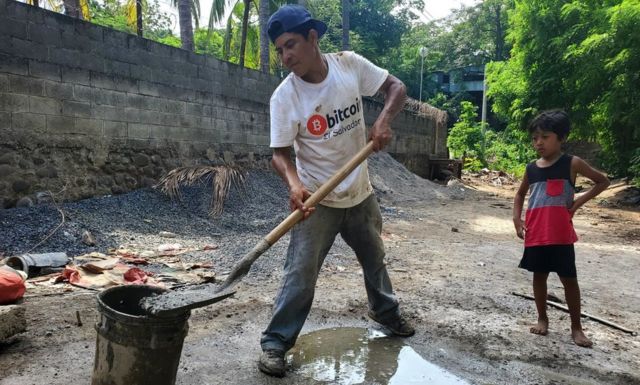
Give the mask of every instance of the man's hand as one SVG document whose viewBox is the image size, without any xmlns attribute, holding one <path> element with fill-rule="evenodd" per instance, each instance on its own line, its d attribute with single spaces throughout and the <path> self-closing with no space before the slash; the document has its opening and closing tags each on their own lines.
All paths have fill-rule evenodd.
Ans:
<svg viewBox="0 0 640 385">
<path fill-rule="evenodd" d="M 308 207 L 304 206 L 304 202 L 308 199 L 311 194 L 304 186 L 300 185 L 290 189 L 289 204 L 292 212 L 298 209 L 302 210 L 304 215 L 302 220 L 307 218 L 315 211 L 315 207 Z"/>
<path fill-rule="evenodd" d="M 391 141 L 392 135 L 390 123 L 393 119 L 403 108 L 406 98 L 406 86 L 398 79 L 392 75 L 388 75 L 386 79 L 378 91 L 385 95 L 385 100 L 383 109 L 372 127 L 369 138 L 374 144 L 373 148 L 375 152 L 382 150 Z"/>
<path fill-rule="evenodd" d="M 382 150 L 390 142 L 392 137 L 392 133 L 390 125 L 387 119 L 378 119 L 374 124 L 371 130 L 370 139 L 374 144 L 373 148 L 375 152 Z"/>
</svg>

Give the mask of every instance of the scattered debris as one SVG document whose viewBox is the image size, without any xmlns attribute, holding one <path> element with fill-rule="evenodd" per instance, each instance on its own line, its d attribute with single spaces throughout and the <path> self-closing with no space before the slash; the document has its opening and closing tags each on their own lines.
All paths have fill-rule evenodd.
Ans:
<svg viewBox="0 0 640 385">
<path fill-rule="evenodd" d="M 59 271 L 69 262 L 69 258 L 65 252 L 52 252 L 50 253 L 26 254 L 10 257 L 6 260 L 6 264 L 14 269 L 22 271 L 26 273 L 28 277 L 33 277 L 50 273 L 53 271 Z"/>
<path fill-rule="evenodd" d="M 638 333 L 634 331 L 612 322 L 596 316 L 583 312 L 581 312 L 581 315 L 603 324 L 619 330 L 634 336 Z M 568 307 L 559 303 L 550 300 L 546 300 L 547 304 L 556 308 L 569 312 Z M 536 300 L 533 296 L 528 295 L 514 292 L 512 292 L 513 295 L 525 298 L 531 300 Z"/>
</svg>

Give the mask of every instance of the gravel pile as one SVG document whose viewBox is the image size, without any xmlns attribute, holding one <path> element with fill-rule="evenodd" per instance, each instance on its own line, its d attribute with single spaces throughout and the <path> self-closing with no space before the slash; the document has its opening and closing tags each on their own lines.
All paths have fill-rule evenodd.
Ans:
<svg viewBox="0 0 640 385">
<path fill-rule="evenodd" d="M 97 197 L 80 201 L 65 203 L 59 206 L 65 215 L 64 222 L 46 241 L 32 249 L 62 223 L 62 215 L 54 204 L 44 204 L 31 207 L 0 210 L 0 256 L 63 251 L 72 257 L 96 251 L 106 253 L 109 248 L 125 247 L 135 250 L 157 250 L 158 246 L 168 243 L 178 243 L 184 247 L 201 249 L 206 245 L 216 245 L 218 249 L 192 252 L 181 256 L 184 260 L 213 260 L 216 270 L 227 270 L 288 215 L 287 190 L 278 175 L 273 170 L 248 170 L 247 182 L 244 191 L 231 190 L 221 216 L 213 218 L 208 215 L 212 188 L 207 184 L 182 188 L 182 201 L 173 201 L 155 189 L 145 188 L 121 195 Z M 441 186 L 416 176 L 386 153 L 374 154 L 369 160 L 370 175 L 385 217 L 409 216 L 405 211 L 397 209 L 395 205 L 406 202 L 441 199 L 460 199 L 466 192 Z M 265 254 L 272 257 L 260 258 L 252 270 L 275 272 L 280 270 L 288 241 L 286 235 Z M 349 255 L 349 248 L 340 239 L 330 253 L 330 257 Z M 88 231 L 97 239 L 94 246 L 84 244 L 81 240 L 84 231 Z M 175 234 L 174 238 L 163 237 L 159 232 L 169 232 Z"/>
</svg>

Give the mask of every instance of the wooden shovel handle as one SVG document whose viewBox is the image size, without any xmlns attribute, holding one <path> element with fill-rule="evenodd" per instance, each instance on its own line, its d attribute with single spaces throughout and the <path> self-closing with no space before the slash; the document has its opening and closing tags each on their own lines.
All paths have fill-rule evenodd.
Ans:
<svg viewBox="0 0 640 385">
<path fill-rule="evenodd" d="M 357 154 L 344 165 L 326 182 L 307 199 L 304 203 L 306 207 L 315 207 L 321 201 L 358 166 L 370 155 L 373 153 L 373 142 L 368 142 L 366 146 L 360 150 Z M 296 209 L 264 238 L 271 246 L 280 239 L 285 234 L 297 223 L 302 219 L 304 214 L 301 209 Z"/>
</svg>

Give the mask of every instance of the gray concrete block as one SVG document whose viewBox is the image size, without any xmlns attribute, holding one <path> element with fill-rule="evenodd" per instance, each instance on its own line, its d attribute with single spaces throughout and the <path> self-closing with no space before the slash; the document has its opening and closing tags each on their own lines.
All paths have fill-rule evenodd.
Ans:
<svg viewBox="0 0 640 385">
<path fill-rule="evenodd" d="M 85 69 L 75 68 L 65 66 L 61 68 L 62 74 L 62 81 L 66 83 L 71 83 L 83 85 L 90 86 L 90 71 Z"/>
<path fill-rule="evenodd" d="M 25 76 L 15 75 L 8 75 L 9 85 L 9 92 L 18 94 L 22 94 L 40 96 L 44 96 L 44 83 L 42 79 L 37 79 Z"/>
<path fill-rule="evenodd" d="M 127 123 L 123 122 L 119 122 L 103 121 L 103 135 L 106 137 L 127 137 Z"/>
<path fill-rule="evenodd" d="M 0 53 L 0 72 L 11 73 L 21 75 L 28 75 L 29 61 L 28 59 L 14 56 L 13 54 L 6 54 Z M 4 39 L 0 39 L 1 42 Z"/>
<path fill-rule="evenodd" d="M 29 131 L 44 132 L 46 129 L 46 115 L 34 113 L 15 113 L 11 114 L 11 120 L 12 128 L 17 131 Z"/>
<path fill-rule="evenodd" d="M 151 68 L 144 65 L 136 64 L 130 64 L 130 73 L 132 77 L 139 80 L 148 81 L 153 81 L 153 71 Z"/>
<path fill-rule="evenodd" d="M 127 115 L 124 108 L 120 107 L 116 107 L 104 105 L 93 105 L 91 109 L 91 117 L 97 119 L 108 121 L 125 122 L 128 120 Z"/>
<path fill-rule="evenodd" d="M 8 75 L 6 74 L 0 74 L 0 93 L 3 93 L 8 92 L 9 86 L 9 82 Z"/>
<path fill-rule="evenodd" d="M 29 112 L 29 96 L 23 95 L 3 93 L 4 94 L 0 94 L 0 111 L 15 112 Z"/>
<path fill-rule="evenodd" d="M 10 130 L 11 126 L 11 113 L 9 112 L 0 112 L 0 130 L 2 131 L 6 131 Z M 3 136 L 6 133 L 2 132 Z"/>
<path fill-rule="evenodd" d="M 169 113 L 182 114 L 184 114 L 186 110 L 186 103 L 181 101 L 167 100 L 166 100 L 165 104 L 165 108 L 164 110 Z"/>
<path fill-rule="evenodd" d="M 88 37 L 95 42 L 102 43 L 103 41 L 103 32 L 107 29 L 103 27 L 92 23 L 87 21 L 75 19 L 74 22 L 74 27 L 75 33 L 79 35 Z"/>
<path fill-rule="evenodd" d="M 93 71 L 101 72 L 104 68 L 104 59 L 102 56 L 98 56 L 92 53 L 79 52 L 79 51 L 63 48 L 58 48 L 60 49 L 51 50 L 49 57 L 50 62 L 69 67 L 77 67 L 81 62 L 82 68 Z"/>
<path fill-rule="evenodd" d="M 150 134 L 152 130 L 156 131 L 155 130 L 154 126 L 146 124 L 130 123 L 129 122 L 128 127 L 127 137 L 134 139 L 148 139 L 151 137 Z"/>
<path fill-rule="evenodd" d="M 26 331 L 26 325 L 27 327 L 25 307 L 17 305 L 2 305 L 0 308 L 0 341 L 3 341 L 15 335 Z"/>
<path fill-rule="evenodd" d="M 47 126 L 46 128 L 48 133 L 55 134 L 74 133 L 74 118 L 70 117 L 58 116 L 54 116 L 50 115 L 46 117 L 46 122 Z"/>
<path fill-rule="evenodd" d="M 57 82 L 45 80 L 44 83 L 45 92 L 45 96 L 61 100 L 70 100 L 74 99 L 74 90 L 73 85 Z"/>
<path fill-rule="evenodd" d="M 62 115 L 62 103 L 58 100 L 50 98 L 41 97 L 33 96 L 29 96 L 29 111 L 35 113 L 41 113 L 49 115 Z"/>
<path fill-rule="evenodd" d="M 27 40 L 20 39 L 12 36 L 9 40 L 13 54 L 19 57 L 24 57 L 29 59 L 33 59 L 42 61 L 46 61 L 48 57 L 48 48 L 46 45 L 34 42 Z"/>
<path fill-rule="evenodd" d="M 109 90 L 97 88 L 92 88 L 91 92 L 92 94 L 92 102 L 99 105 L 107 105 L 119 107 L 125 107 L 127 99 L 127 94 L 123 92 Z"/>
<path fill-rule="evenodd" d="M 93 88 L 87 86 L 79 85 L 74 85 L 73 88 L 73 99 L 79 101 L 90 102 L 92 99 L 92 92 Z"/>
<path fill-rule="evenodd" d="M 103 132 L 103 121 L 101 120 L 80 118 L 75 118 L 74 132 L 86 135 L 97 139 L 102 136 Z"/>
<path fill-rule="evenodd" d="M 66 116 L 83 117 L 91 117 L 91 107 L 90 103 L 84 102 L 80 102 L 68 100 L 61 101 L 63 106 L 62 110 L 62 114 Z"/>
<path fill-rule="evenodd" d="M 138 85 L 138 81 L 129 77 L 114 76 L 115 90 L 130 93 L 138 93 L 139 90 Z"/>
<path fill-rule="evenodd" d="M 77 33 L 75 29 L 71 30 L 65 30 L 60 34 L 61 38 L 61 42 L 59 46 L 70 50 L 82 52 L 86 53 L 90 53 L 92 49 L 91 39 L 87 36 Z"/>
<path fill-rule="evenodd" d="M 61 32 L 57 29 L 51 28 L 41 24 L 30 23 L 28 26 L 29 39 L 37 43 L 40 43 L 49 46 L 54 46 L 59 47 L 61 44 Z"/>
<path fill-rule="evenodd" d="M 128 47 L 128 34 L 124 32 L 111 29 L 107 28 L 103 30 L 103 41 L 105 45 L 113 47 L 122 50 L 126 50 Z"/>
<path fill-rule="evenodd" d="M 61 70 L 60 66 L 46 62 L 35 60 L 29 60 L 29 74 L 34 77 L 47 79 L 50 80 L 61 81 Z"/>
<path fill-rule="evenodd" d="M 116 60 L 105 60 L 104 65 L 104 72 L 109 75 L 115 75 L 127 77 L 131 76 L 130 69 L 130 64 L 125 62 L 121 62 Z"/>
<path fill-rule="evenodd" d="M 29 40 L 27 29 L 27 23 L 23 21 L 25 19 L 17 20 L 19 19 L 5 18 L 3 17 L 0 23 L 0 34 L 6 37 L 16 37 L 25 40 Z"/>
</svg>

